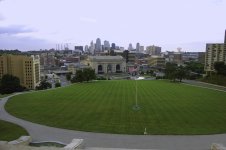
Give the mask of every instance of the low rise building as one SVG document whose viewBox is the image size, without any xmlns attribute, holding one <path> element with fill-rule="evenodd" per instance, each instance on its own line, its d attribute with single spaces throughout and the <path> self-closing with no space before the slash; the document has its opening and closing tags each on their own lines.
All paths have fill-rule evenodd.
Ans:
<svg viewBox="0 0 226 150">
<path fill-rule="evenodd" d="M 150 58 L 149 56 L 148 64 L 152 67 L 160 68 L 164 68 L 165 66 L 165 58 L 161 56 L 151 56 Z"/>
<path fill-rule="evenodd" d="M 90 56 L 88 59 L 87 63 L 88 63 L 87 65 L 94 69 L 96 74 L 114 73 L 116 73 L 126 72 L 126 63 L 125 59 L 121 56 Z"/>
</svg>

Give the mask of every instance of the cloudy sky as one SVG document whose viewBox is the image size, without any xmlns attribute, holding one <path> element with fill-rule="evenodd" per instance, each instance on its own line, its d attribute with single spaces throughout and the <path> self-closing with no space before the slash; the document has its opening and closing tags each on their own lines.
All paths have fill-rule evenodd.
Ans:
<svg viewBox="0 0 226 150">
<path fill-rule="evenodd" d="M 181 47 L 185 51 L 205 51 L 205 43 L 214 42 L 224 42 L 224 32 L 226 28 L 226 0 L 0 0 L 0 49 L 13 49 L 17 48 L 23 50 L 27 50 L 34 49 L 34 50 L 54 48 L 56 44 L 67 43 L 71 43 L 70 46 L 75 45 L 84 45 L 89 44 L 91 40 L 95 40 L 99 37 L 102 41 L 107 40 L 114 42 L 118 45 L 127 48 L 130 42 L 135 46 L 138 41 L 143 46 L 156 45 L 163 47 L 163 51 L 170 50 L 176 50 L 177 47 Z"/>
</svg>

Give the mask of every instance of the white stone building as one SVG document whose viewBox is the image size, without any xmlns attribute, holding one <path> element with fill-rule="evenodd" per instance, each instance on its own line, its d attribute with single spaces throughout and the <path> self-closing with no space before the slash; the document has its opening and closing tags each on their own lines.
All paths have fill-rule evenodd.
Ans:
<svg viewBox="0 0 226 150">
<path fill-rule="evenodd" d="M 116 73 L 126 72 L 126 62 L 122 56 L 91 56 L 88 58 L 87 65 L 88 65 L 93 69 L 94 69 L 96 74 L 114 73 Z"/>
</svg>

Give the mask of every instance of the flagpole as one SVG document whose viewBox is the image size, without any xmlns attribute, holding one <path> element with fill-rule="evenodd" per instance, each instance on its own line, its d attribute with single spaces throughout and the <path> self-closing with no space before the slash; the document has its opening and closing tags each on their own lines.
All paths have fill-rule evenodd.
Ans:
<svg viewBox="0 0 226 150">
<path fill-rule="evenodd" d="M 140 106 L 138 104 L 138 94 L 137 81 L 136 80 L 138 79 L 135 78 L 135 105 L 133 106 L 133 110 L 137 111 L 140 110 Z"/>
</svg>

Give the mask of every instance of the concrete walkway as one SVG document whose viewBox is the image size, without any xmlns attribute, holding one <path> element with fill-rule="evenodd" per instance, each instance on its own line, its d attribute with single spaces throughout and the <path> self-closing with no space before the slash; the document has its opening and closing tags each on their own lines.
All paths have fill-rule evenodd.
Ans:
<svg viewBox="0 0 226 150">
<path fill-rule="evenodd" d="M 75 131 L 69 130 L 50 127 L 29 122 L 15 117 L 7 113 L 4 108 L 5 104 L 11 96 L 0 99 L 0 119 L 11 122 L 17 124 L 21 126 L 27 130 L 34 141 L 58 141 L 62 142 L 66 144 L 70 143 L 73 138 L 84 139 L 86 147 L 93 147 L 114 148 L 118 148 L 141 149 L 147 149 L 170 150 L 209 150 L 212 143 L 220 143 L 226 145 L 226 134 L 210 135 L 185 136 L 161 135 L 123 135 L 111 134 L 95 133 Z M 16 95 L 18 94 L 13 94 Z"/>
<path fill-rule="evenodd" d="M 182 80 L 183 83 L 199 87 L 210 89 L 221 91 L 226 92 L 226 87 L 213 84 L 202 82 L 197 81 L 193 80 Z"/>
</svg>

